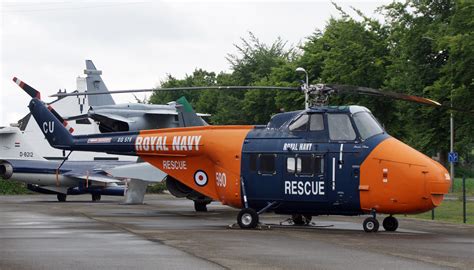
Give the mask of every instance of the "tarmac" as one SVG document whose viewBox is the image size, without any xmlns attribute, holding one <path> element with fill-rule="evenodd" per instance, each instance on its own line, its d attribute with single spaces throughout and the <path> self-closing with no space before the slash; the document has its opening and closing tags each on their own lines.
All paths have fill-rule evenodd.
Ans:
<svg viewBox="0 0 474 270">
<path fill-rule="evenodd" d="M 474 226 L 401 218 L 398 232 L 364 233 L 361 224 L 365 217 L 350 217 L 326 216 L 313 218 L 314 224 L 308 227 L 284 226 L 278 224 L 288 217 L 269 214 L 261 215 L 261 222 L 271 225 L 255 230 L 232 229 L 229 225 L 235 223 L 238 210 L 214 203 L 208 206 L 209 212 L 195 213 L 192 201 L 164 195 L 146 195 L 144 205 L 120 205 L 122 198 L 103 197 L 101 202 L 92 203 L 89 196 L 68 196 L 68 202 L 60 203 L 52 195 L 0 196 L 0 269 L 52 269 L 250 269 L 455 269 L 474 269 Z"/>
</svg>

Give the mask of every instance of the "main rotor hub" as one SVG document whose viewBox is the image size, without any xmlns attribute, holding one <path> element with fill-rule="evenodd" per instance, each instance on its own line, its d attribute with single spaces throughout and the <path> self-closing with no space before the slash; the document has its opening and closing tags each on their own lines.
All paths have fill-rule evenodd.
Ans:
<svg viewBox="0 0 474 270">
<path fill-rule="evenodd" d="M 319 106 L 323 106 L 328 105 L 329 100 L 329 96 L 334 93 L 336 93 L 334 89 L 324 84 L 308 85 L 305 84 L 302 88 L 303 92 L 308 96 L 307 100 L 309 107 Z"/>
</svg>

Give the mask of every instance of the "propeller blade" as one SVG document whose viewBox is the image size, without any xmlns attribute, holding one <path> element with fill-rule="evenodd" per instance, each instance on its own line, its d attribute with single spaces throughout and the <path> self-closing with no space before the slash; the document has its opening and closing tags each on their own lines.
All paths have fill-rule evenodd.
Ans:
<svg viewBox="0 0 474 270">
<path fill-rule="evenodd" d="M 52 97 L 79 96 L 80 95 L 92 95 L 113 94 L 136 93 L 144 92 L 165 91 L 171 91 L 194 90 L 204 90 L 208 89 L 213 90 L 247 90 L 251 89 L 272 90 L 287 90 L 291 91 L 300 90 L 302 89 L 299 87 L 289 87 L 267 86 L 208 86 L 204 87 L 201 86 L 197 87 L 182 87 L 164 88 L 144 89 L 122 90 L 113 90 L 106 92 L 100 93 L 102 92 L 83 92 L 61 93 L 57 93 L 49 96 Z"/>
</svg>

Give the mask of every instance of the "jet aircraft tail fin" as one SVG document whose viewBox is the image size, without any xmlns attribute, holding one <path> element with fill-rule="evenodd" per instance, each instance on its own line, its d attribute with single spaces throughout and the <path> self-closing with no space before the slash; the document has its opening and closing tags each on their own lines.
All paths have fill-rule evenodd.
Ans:
<svg viewBox="0 0 474 270">
<path fill-rule="evenodd" d="M 88 102 L 90 106 L 114 105 L 115 103 L 112 97 L 108 92 L 108 89 L 105 84 L 101 77 L 102 73 L 102 70 L 97 70 L 92 60 L 86 60 L 86 68 L 83 73 L 87 75 L 86 79 L 87 89 L 88 92 L 94 92 L 105 93 L 100 95 L 88 95 Z"/>
<path fill-rule="evenodd" d="M 176 108 L 178 112 L 179 126 L 182 127 L 198 126 L 202 126 L 209 125 L 200 117 L 199 117 L 185 97 L 184 96 L 176 100 L 177 105 Z"/>
</svg>

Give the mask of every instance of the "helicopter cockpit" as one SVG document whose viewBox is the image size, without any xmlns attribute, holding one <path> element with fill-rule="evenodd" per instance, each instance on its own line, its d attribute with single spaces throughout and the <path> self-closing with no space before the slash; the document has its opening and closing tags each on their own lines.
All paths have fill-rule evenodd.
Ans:
<svg viewBox="0 0 474 270">
<path fill-rule="evenodd" d="M 330 106 L 328 107 L 317 107 L 302 111 L 278 114 L 271 119 L 267 126 L 268 129 L 277 129 L 287 131 L 295 135 L 310 136 L 313 140 L 322 142 L 335 141 L 364 141 L 371 137 L 386 132 L 367 108 L 360 106 L 350 106 L 336 107 Z"/>
</svg>

